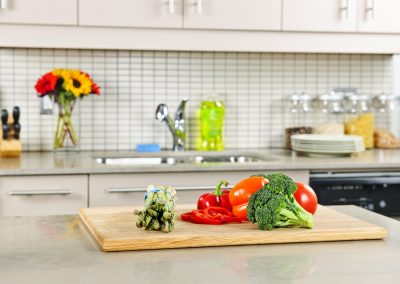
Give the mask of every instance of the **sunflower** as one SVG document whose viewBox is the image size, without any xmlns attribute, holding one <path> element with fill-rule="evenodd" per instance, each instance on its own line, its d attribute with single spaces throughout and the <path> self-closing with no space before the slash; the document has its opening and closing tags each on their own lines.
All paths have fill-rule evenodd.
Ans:
<svg viewBox="0 0 400 284">
<path fill-rule="evenodd" d="M 52 74 L 58 77 L 64 79 L 62 80 L 66 81 L 70 79 L 70 71 L 65 69 L 54 69 L 52 72 Z"/>
<path fill-rule="evenodd" d="M 78 70 L 71 70 L 69 73 L 69 78 L 65 79 L 64 84 L 65 89 L 66 91 L 70 91 L 75 97 L 78 97 L 82 95 L 87 95 L 91 93 L 92 86 L 92 82 L 90 78 L 85 74 Z"/>
</svg>

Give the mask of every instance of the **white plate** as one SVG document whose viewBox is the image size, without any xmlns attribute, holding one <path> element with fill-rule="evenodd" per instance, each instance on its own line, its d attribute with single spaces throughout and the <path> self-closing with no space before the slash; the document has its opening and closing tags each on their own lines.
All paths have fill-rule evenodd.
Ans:
<svg viewBox="0 0 400 284">
<path fill-rule="evenodd" d="M 297 141 L 307 141 L 313 143 L 321 143 L 326 142 L 330 143 L 345 142 L 349 142 L 351 143 L 355 141 L 361 141 L 364 139 L 360 136 L 350 135 L 329 135 L 309 134 L 297 134 L 291 136 L 291 139 Z"/>
</svg>

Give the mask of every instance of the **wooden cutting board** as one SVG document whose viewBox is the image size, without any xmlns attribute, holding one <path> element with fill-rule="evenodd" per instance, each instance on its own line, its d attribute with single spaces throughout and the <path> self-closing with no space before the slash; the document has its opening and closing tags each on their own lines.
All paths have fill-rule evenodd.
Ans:
<svg viewBox="0 0 400 284">
<path fill-rule="evenodd" d="M 80 217 L 101 248 L 105 251 L 120 251 L 176 248 L 245 245 L 309 242 L 384 239 L 387 235 L 387 230 L 383 228 L 341 213 L 329 208 L 320 205 L 314 219 L 314 229 L 294 228 L 280 228 L 269 231 L 258 230 L 256 225 L 247 222 L 239 224 L 209 225 L 202 225 L 181 221 L 178 217 L 174 231 L 169 233 L 140 230 L 135 225 L 137 217 L 133 213 L 134 209 L 142 209 L 142 207 L 109 207 L 85 208 L 80 210 Z M 181 213 L 191 210 L 194 206 L 179 206 L 176 211 L 177 216 Z"/>
</svg>

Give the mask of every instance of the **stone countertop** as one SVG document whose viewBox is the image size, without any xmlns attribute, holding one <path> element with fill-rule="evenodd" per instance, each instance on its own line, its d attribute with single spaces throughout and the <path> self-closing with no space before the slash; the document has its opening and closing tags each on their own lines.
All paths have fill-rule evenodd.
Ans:
<svg viewBox="0 0 400 284">
<path fill-rule="evenodd" d="M 177 249 L 107 253 L 100 251 L 92 238 L 83 230 L 77 216 L 18 217 L 0 217 L 0 283 L 28 283 L 33 284 L 62 283 L 160 283 L 164 284 L 195 283 L 340 283 L 398 283 L 400 276 L 400 222 L 354 206 L 333 206 L 334 209 L 388 229 L 388 237 L 384 240 L 328 242 L 245 246 Z"/>
<path fill-rule="evenodd" d="M 131 173 L 154 172 L 192 172 L 215 171 L 237 171 L 252 170 L 256 171 L 287 170 L 308 170 L 312 171 L 333 170 L 400 170 L 400 150 L 370 150 L 353 157 L 346 157 L 312 158 L 299 155 L 294 152 L 278 149 L 255 150 L 232 150 L 218 153 L 189 151 L 182 153 L 167 152 L 157 153 L 140 154 L 133 152 L 66 152 L 62 153 L 44 152 L 30 152 L 22 153 L 21 157 L 16 159 L 0 159 L 0 176 L 13 175 L 40 175 L 63 174 L 88 174 L 111 173 Z M 236 164 L 226 163 L 212 164 L 138 165 L 107 165 L 97 164 L 95 158 L 102 157 L 122 157 L 165 156 L 200 155 L 219 155 L 223 154 L 234 155 L 254 155 L 267 159 L 266 161 L 262 161 L 251 163 Z"/>
</svg>

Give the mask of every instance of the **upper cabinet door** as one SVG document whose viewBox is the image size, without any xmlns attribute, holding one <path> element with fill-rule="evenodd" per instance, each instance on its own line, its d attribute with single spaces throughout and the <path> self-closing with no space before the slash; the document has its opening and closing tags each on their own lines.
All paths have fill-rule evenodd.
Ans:
<svg viewBox="0 0 400 284">
<path fill-rule="evenodd" d="M 111 27 L 132 27 L 165 28 L 182 28 L 182 0 L 101 0 L 79 0 L 79 25 Z"/>
<path fill-rule="evenodd" d="M 13 23 L 22 24 L 33 24 L 66 25 L 77 25 L 77 0 L 0 0 L 0 23 L 15 24 Z"/>
<path fill-rule="evenodd" d="M 326 32 L 356 32 L 357 28 L 357 0 L 283 0 L 283 31 L 303 31 Z"/>
<path fill-rule="evenodd" d="M 359 32 L 376 32 L 399 33 L 400 31 L 400 0 L 360 0 L 359 19 Z"/>
<path fill-rule="evenodd" d="M 184 11 L 184 28 L 197 29 L 216 29 L 239 30 L 281 30 L 281 0 L 184 0 L 185 4 Z"/>
</svg>

